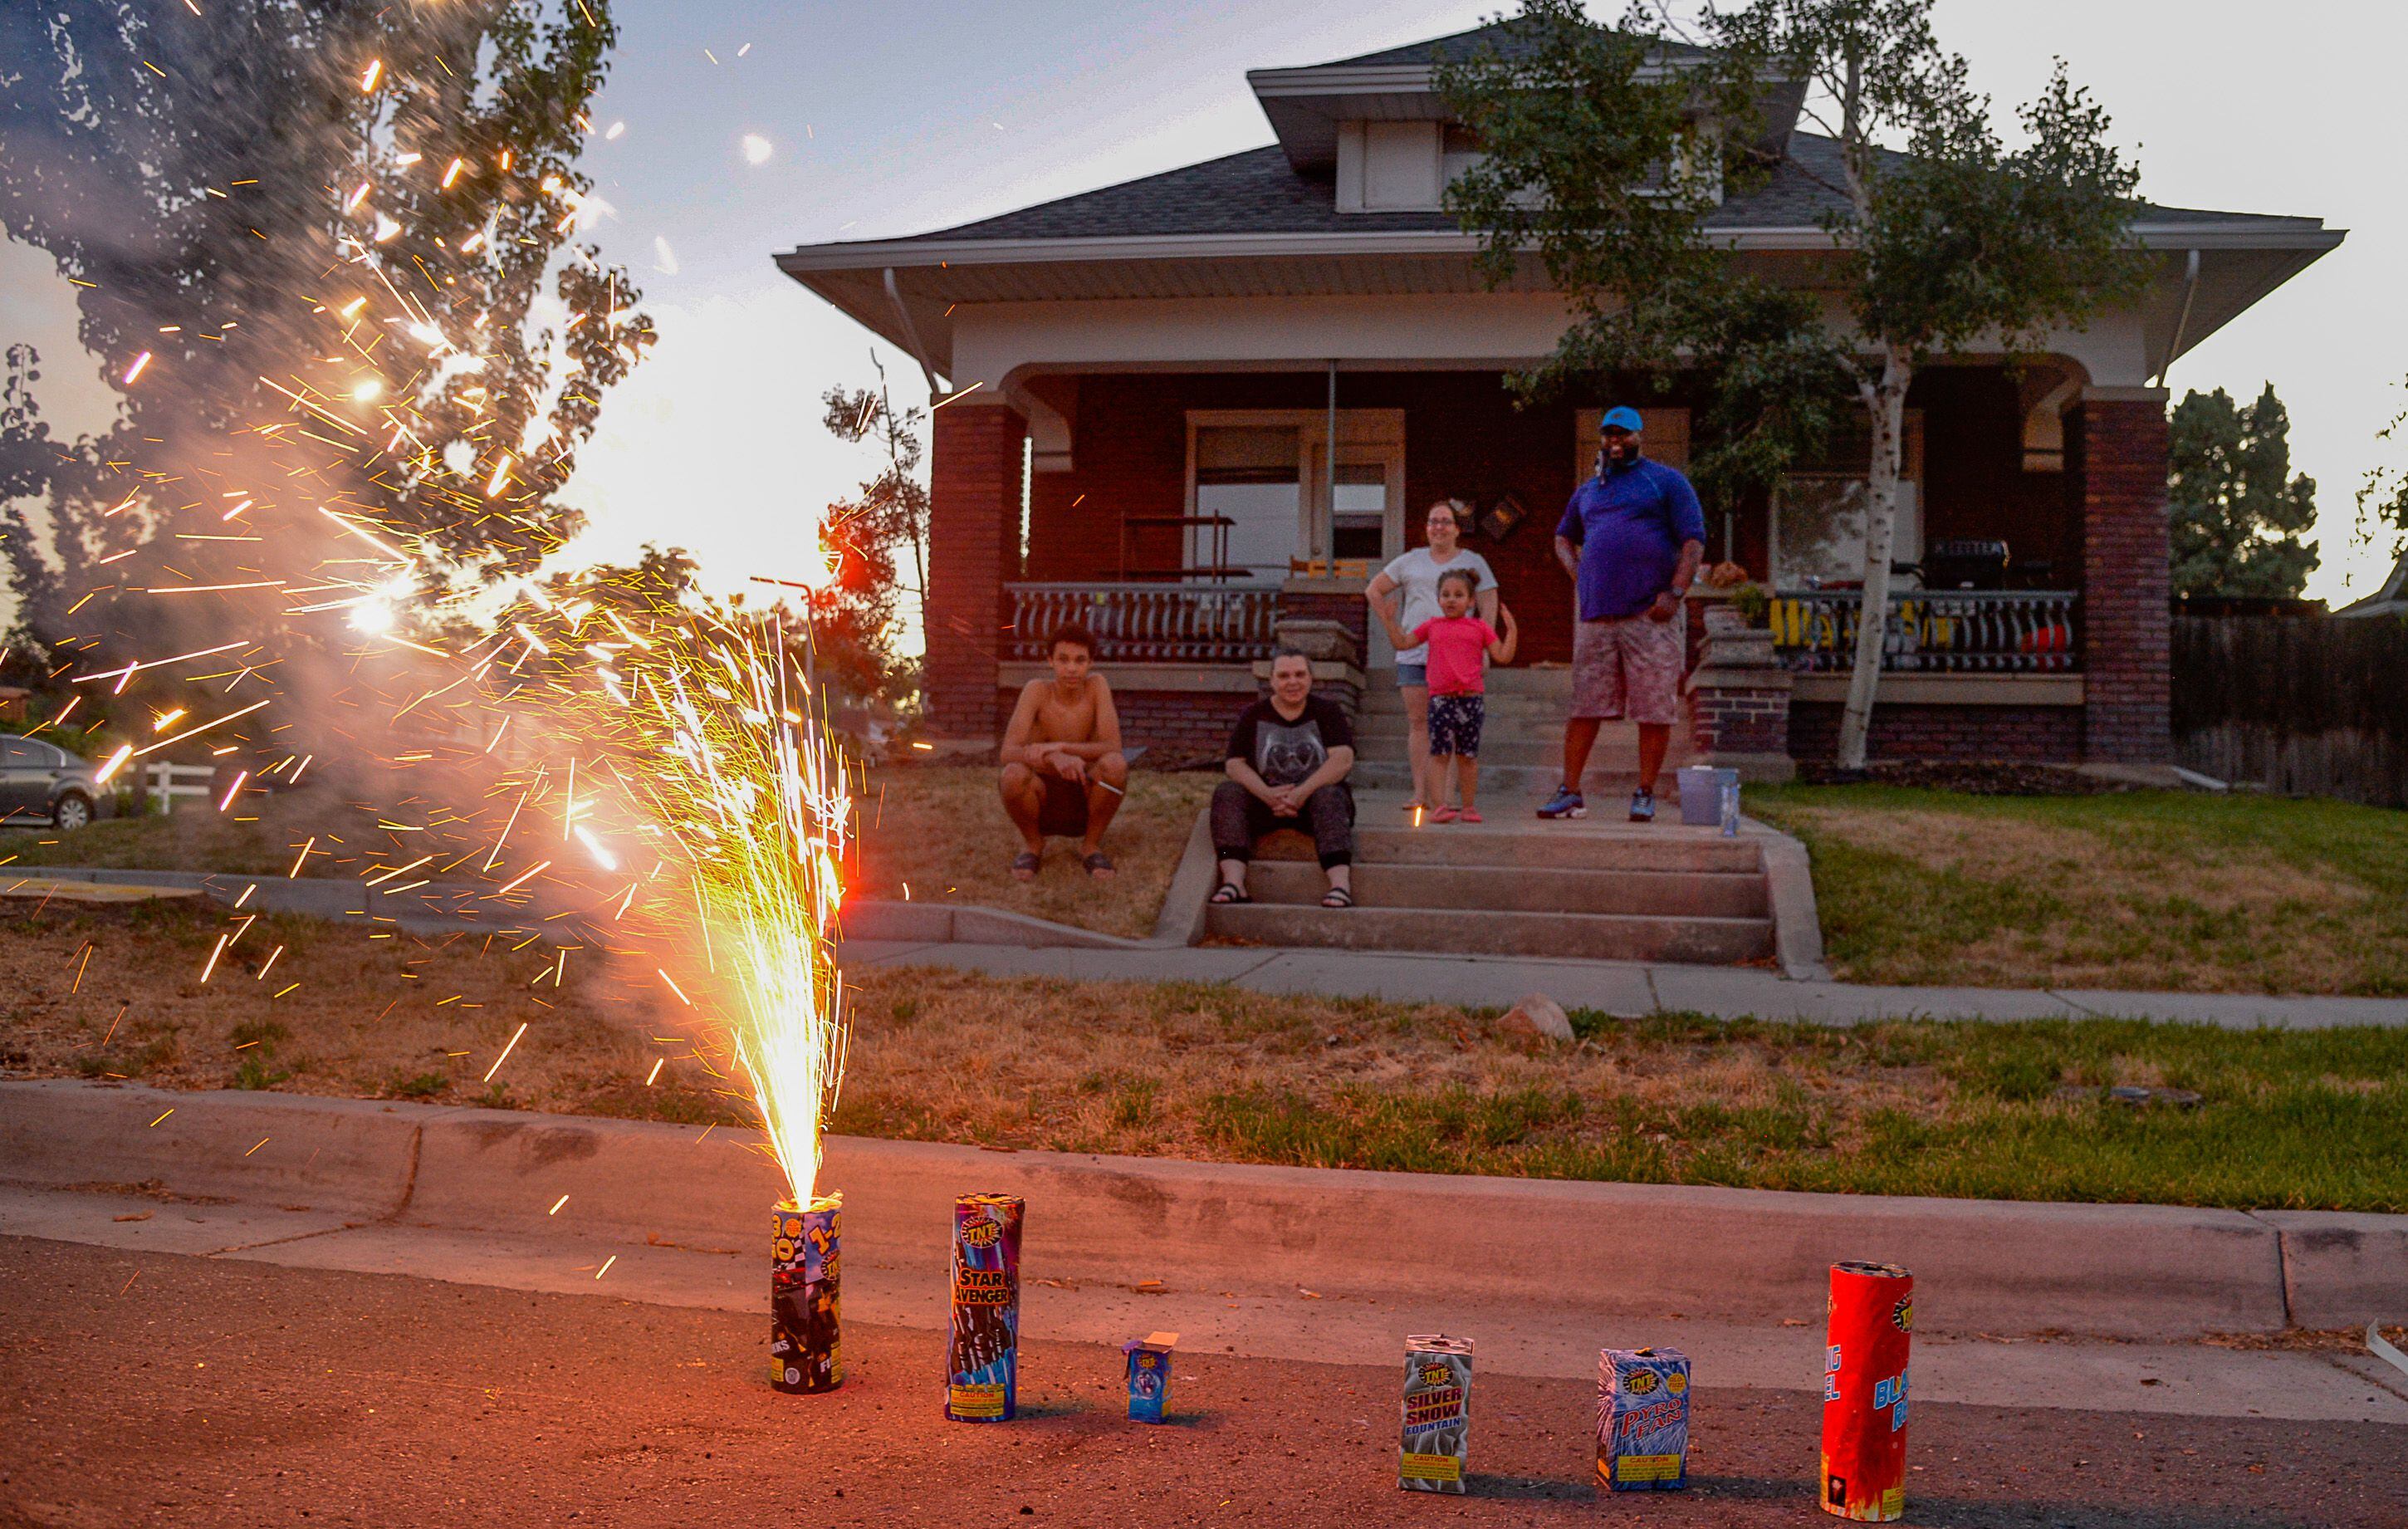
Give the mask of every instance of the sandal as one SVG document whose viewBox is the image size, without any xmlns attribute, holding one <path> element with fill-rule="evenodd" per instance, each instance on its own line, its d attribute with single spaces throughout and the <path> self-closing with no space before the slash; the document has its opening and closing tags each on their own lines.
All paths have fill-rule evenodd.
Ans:
<svg viewBox="0 0 2408 1529">
<path fill-rule="evenodd" d="M 1041 865 L 1040 858 L 1037 853 L 1024 851 L 1014 856 L 1010 863 L 1010 873 L 1014 879 L 1025 882 L 1033 880 Z"/>
<path fill-rule="evenodd" d="M 1450 805 L 1438 807 L 1430 815 L 1430 821 L 1439 824 L 1450 823 L 1463 815 L 1456 807 Z"/>
<path fill-rule="evenodd" d="M 1098 880 L 1111 878 L 1117 869 L 1109 856 L 1099 850 L 1086 856 L 1082 862 L 1083 867 L 1091 877 Z"/>
<path fill-rule="evenodd" d="M 1321 901 L 1321 906 L 1326 909 L 1338 910 L 1354 907 L 1355 902 L 1348 888 L 1331 887 Z"/>
<path fill-rule="evenodd" d="M 1210 902 L 1215 905 L 1230 905 L 1249 903 L 1253 901 L 1249 894 L 1236 884 L 1225 882 L 1220 885 L 1211 895 Z"/>
<path fill-rule="evenodd" d="M 1484 820 L 1483 816 L 1476 809 L 1464 808 L 1459 815 L 1459 820 L 1467 824 L 1482 824 Z"/>
</svg>

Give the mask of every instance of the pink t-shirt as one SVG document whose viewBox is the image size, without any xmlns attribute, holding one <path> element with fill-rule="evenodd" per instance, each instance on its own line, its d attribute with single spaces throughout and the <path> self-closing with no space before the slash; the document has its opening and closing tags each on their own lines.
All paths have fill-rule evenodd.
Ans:
<svg viewBox="0 0 2408 1529">
<path fill-rule="evenodd" d="M 1498 640 L 1496 631 L 1484 621 L 1469 615 L 1459 617 L 1440 617 L 1424 623 L 1410 633 L 1415 644 L 1426 644 L 1428 691 L 1433 695 L 1480 695 L 1484 691 L 1484 666 L 1487 647 Z"/>
</svg>

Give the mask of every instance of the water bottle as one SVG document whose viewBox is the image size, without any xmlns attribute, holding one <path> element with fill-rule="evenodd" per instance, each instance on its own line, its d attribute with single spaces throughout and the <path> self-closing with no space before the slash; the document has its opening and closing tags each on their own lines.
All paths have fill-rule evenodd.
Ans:
<svg viewBox="0 0 2408 1529">
<path fill-rule="evenodd" d="M 1741 815 L 1739 783 L 1735 780 L 1726 780 L 1720 786 L 1720 831 L 1724 837 L 1737 837 L 1740 831 Z"/>
</svg>

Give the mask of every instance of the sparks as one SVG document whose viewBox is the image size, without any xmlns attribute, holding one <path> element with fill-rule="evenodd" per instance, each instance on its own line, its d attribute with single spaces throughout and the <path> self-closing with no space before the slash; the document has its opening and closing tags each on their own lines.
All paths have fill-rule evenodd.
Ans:
<svg viewBox="0 0 2408 1529">
<path fill-rule="evenodd" d="M 489 1082 L 506 1060 L 528 1027 L 527 1022 L 522 1022 L 492 1066 L 480 1081 Z"/>
<path fill-rule="evenodd" d="M 152 353 L 146 351 L 138 355 L 123 375 L 122 382 L 125 385 L 131 385 L 140 377 L 152 358 Z"/>
</svg>

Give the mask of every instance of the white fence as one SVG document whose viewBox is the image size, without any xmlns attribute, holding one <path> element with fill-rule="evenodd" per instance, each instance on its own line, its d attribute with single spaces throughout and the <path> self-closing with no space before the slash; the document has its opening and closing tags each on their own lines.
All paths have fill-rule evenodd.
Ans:
<svg viewBox="0 0 2408 1529">
<path fill-rule="evenodd" d="M 159 759 L 147 765 L 143 772 L 146 790 L 156 811 L 162 814 L 172 812 L 178 798 L 212 798 L 217 772 L 215 767 L 183 765 Z"/>
</svg>

